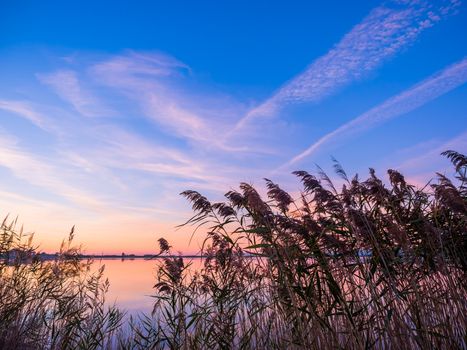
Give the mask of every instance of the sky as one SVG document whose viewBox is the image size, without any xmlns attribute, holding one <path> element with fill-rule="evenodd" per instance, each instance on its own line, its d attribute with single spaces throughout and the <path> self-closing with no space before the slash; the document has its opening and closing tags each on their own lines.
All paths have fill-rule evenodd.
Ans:
<svg viewBox="0 0 467 350">
<path fill-rule="evenodd" d="M 88 253 L 154 253 L 159 236 L 169 240 L 177 252 L 197 253 L 203 231 L 191 240 L 192 227 L 176 228 L 193 216 L 189 203 L 178 194 L 187 189 L 197 190 L 215 202 L 223 199 L 223 194 L 246 181 L 264 192 L 264 178 L 270 178 L 295 195 L 301 188 L 292 170 L 315 171 L 317 163 L 332 176 L 332 156 L 350 173 L 365 178 L 371 166 L 384 179 L 388 168 L 400 170 L 410 182 L 422 187 L 437 172 L 450 174 L 450 163 L 438 154 L 447 149 L 467 153 L 467 6 L 460 0 L 429 1 L 419 0 L 381 1 L 87 1 L 0 1 L 0 216 L 18 217 L 26 232 L 33 232 L 41 250 L 55 252 L 74 224 L 77 239 Z"/>
</svg>

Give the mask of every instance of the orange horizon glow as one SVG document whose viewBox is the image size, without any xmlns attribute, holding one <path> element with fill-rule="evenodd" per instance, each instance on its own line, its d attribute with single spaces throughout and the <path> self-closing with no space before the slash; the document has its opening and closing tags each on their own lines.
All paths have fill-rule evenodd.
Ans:
<svg viewBox="0 0 467 350">
<path fill-rule="evenodd" d="M 29 202 L 15 195 L 3 193 L 0 199 L 1 208 L 11 207 L 11 211 L 7 213 L 0 213 L 2 220 L 8 215 L 7 223 L 17 219 L 16 230 L 20 230 L 22 226 L 25 234 L 34 234 L 33 244 L 38 247 L 38 251 L 53 253 L 58 252 L 63 241 L 67 239 L 71 229 L 74 225 L 74 235 L 73 246 L 82 246 L 83 253 L 95 255 L 106 254 L 120 255 L 123 251 L 126 254 L 153 254 L 159 252 L 158 239 L 164 237 L 171 244 L 173 253 L 194 254 L 199 252 L 202 240 L 203 230 L 201 230 L 191 239 L 194 228 L 189 226 L 180 228 L 176 227 L 188 219 L 191 215 L 187 212 L 185 217 L 173 222 L 169 221 L 163 222 L 145 216 L 128 213 L 99 213 L 93 216 L 85 215 L 80 210 L 68 210 L 42 202 Z M 12 199 L 16 200 L 13 204 Z"/>
</svg>

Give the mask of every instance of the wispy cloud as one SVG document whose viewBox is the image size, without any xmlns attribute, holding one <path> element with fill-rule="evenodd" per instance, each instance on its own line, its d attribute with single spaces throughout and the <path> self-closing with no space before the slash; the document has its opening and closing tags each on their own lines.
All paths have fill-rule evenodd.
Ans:
<svg viewBox="0 0 467 350">
<path fill-rule="evenodd" d="M 117 78 L 123 78 L 136 75 L 143 76 L 155 76 L 160 77 L 177 75 L 184 71 L 190 71 L 190 69 L 187 65 L 171 56 L 161 53 L 137 52 L 130 50 L 125 54 L 119 55 L 96 64 L 92 69 L 92 71 L 100 75 L 101 77 L 112 78 L 108 73 L 117 75 Z M 111 81 L 115 81 L 113 78 Z"/>
<path fill-rule="evenodd" d="M 305 150 L 294 157 L 278 169 L 284 169 L 308 157 L 316 152 L 325 145 L 330 143 L 345 136 L 349 136 L 367 130 L 384 121 L 407 113 L 450 91 L 467 82 L 467 58 L 446 68 L 442 71 L 434 75 L 411 88 L 375 107 L 333 131 L 325 135 Z"/>
<path fill-rule="evenodd" d="M 0 109 L 14 114 L 29 121 L 38 127 L 46 131 L 50 131 L 53 128 L 45 116 L 35 110 L 29 103 L 25 101 L 5 100 L 0 100 Z"/>
<path fill-rule="evenodd" d="M 100 101 L 96 97 L 96 96 L 86 89 L 79 80 L 76 72 L 71 70 L 61 70 L 47 74 L 37 74 L 37 78 L 43 83 L 49 86 L 64 100 L 69 103 L 82 115 L 88 117 L 99 117 L 111 115 L 115 113 L 107 107 L 104 107 Z"/>
<path fill-rule="evenodd" d="M 223 96 L 204 95 L 200 92 L 187 94 L 182 86 L 186 82 L 185 77 L 191 70 L 187 65 L 169 56 L 158 54 L 137 54 L 131 51 L 126 54 L 117 56 L 96 64 L 89 69 L 97 82 L 103 84 L 112 89 L 117 89 L 140 106 L 144 116 L 170 135 L 207 147 L 227 152 L 249 152 L 254 153 L 267 152 L 258 148 L 250 148 L 227 144 L 220 135 L 227 133 L 235 124 L 236 117 L 245 111 L 246 107 L 240 103 Z"/>
<path fill-rule="evenodd" d="M 192 143 L 196 148 L 203 147 L 229 152 L 244 152 L 259 153 L 263 151 L 259 148 L 251 148 L 225 144 L 220 136 L 231 128 L 241 107 L 239 103 L 226 96 L 187 92 L 183 86 L 191 72 L 190 68 L 185 64 L 170 56 L 159 53 L 142 53 L 129 51 L 125 53 L 108 57 L 76 71 L 61 69 L 51 73 L 37 74 L 40 81 L 48 86 L 64 100 L 72 105 L 79 114 L 90 117 L 95 116 L 113 115 L 112 111 L 102 105 L 114 106 L 117 100 L 124 105 L 132 105 L 132 111 L 120 112 L 118 117 L 122 119 L 147 119 L 156 126 L 159 132 L 163 132 L 171 138 L 175 137 L 184 142 Z M 99 98 L 98 95 L 114 97 L 112 101 Z M 79 62 L 74 62 L 75 68 Z"/>
<path fill-rule="evenodd" d="M 196 156 L 192 151 L 189 155 L 179 149 L 155 144 L 137 134 L 131 133 L 114 126 L 109 127 L 103 127 L 94 132 L 94 137 L 99 139 L 107 137 L 105 144 L 94 150 L 90 154 L 86 154 L 86 167 L 104 167 L 110 169 L 123 169 L 129 171 L 146 173 L 147 176 L 167 176 L 171 178 L 164 181 L 164 186 L 173 181 L 187 183 L 194 183 L 198 186 L 215 188 L 219 183 L 226 184 L 233 180 L 227 175 L 230 171 L 238 171 L 238 169 L 232 170 L 229 166 L 224 166 L 215 173 L 212 172 L 213 163 L 209 158 Z"/>
<path fill-rule="evenodd" d="M 18 140 L 11 136 L 0 133 L 0 165 L 7 168 L 18 178 L 38 187 L 43 188 L 70 201 L 70 203 L 78 205 L 93 211 L 102 211 L 106 206 L 104 202 L 98 199 L 95 194 L 88 193 L 79 189 L 75 186 L 68 184 L 65 179 L 67 175 L 63 168 L 55 165 L 50 162 L 48 157 L 43 157 L 27 152 L 19 147 Z"/>
<path fill-rule="evenodd" d="M 424 188 L 427 184 L 436 182 L 436 173 L 441 173 L 453 178 L 454 172 L 454 168 L 451 162 L 445 157 L 440 154 L 447 150 L 454 150 L 465 154 L 467 147 L 467 132 L 464 131 L 449 139 L 442 139 L 436 138 L 399 151 L 392 155 L 382 163 L 379 167 L 383 171 L 389 168 L 396 169 L 402 173 L 406 179 L 408 183 L 415 185 L 420 188 Z"/>
<path fill-rule="evenodd" d="M 439 172 L 443 172 L 443 167 L 439 164 L 444 160 L 444 164 L 449 166 L 449 170 L 453 169 L 450 163 L 447 159 L 440 156 L 441 153 L 447 150 L 456 150 L 464 153 L 467 148 L 467 132 L 463 132 L 451 139 L 439 142 L 434 146 L 431 147 L 410 157 L 405 157 L 405 159 L 397 165 L 397 168 L 405 172 L 418 173 L 425 171 L 429 176 L 422 179 L 426 181 L 435 176 L 435 171 Z"/>
<path fill-rule="evenodd" d="M 378 67 L 384 62 L 414 42 L 421 32 L 430 27 L 455 10 L 461 3 L 457 0 L 450 0 L 434 3 L 435 2 L 414 0 L 412 1 L 399 1 L 391 2 L 376 8 L 347 34 L 343 38 L 337 45 L 326 54 L 313 62 L 300 74 L 284 85 L 271 97 L 255 108 L 249 111 L 237 124 L 234 131 L 243 127 L 255 118 L 272 115 L 284 106 L 288 104 L 319 101 L 354 81 L 361 79 Z"/>
</svg>

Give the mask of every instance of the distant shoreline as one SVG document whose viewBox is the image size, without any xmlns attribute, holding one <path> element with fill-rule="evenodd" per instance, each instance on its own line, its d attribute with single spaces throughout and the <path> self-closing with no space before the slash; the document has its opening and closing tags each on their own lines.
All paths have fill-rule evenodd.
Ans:
<svg viewBox="0 0 467 350">
<path fill-rule="evenodd" d="M 134 259 L 142 260 L 140 259 L 149 260 L 165 258 L 175 258 L 179 257 L 186 258 L 205 258 L 205 255 L 164 255 L 146 254 L 142 255 L 130 254 L 121 255 L 109 254 L 83 254 L 76 256 L 76 258 L 86 260 L 84 259 L 103 260 L 113 260 L 117 259 L 124 260 L 136 260 Z M 53 254 L 41 253 L 43 254 L 38 254 L 41 259 L 46 260 L 50 260 L 55 259 L 60 256 L 57 254 Z"/>
<path fill-rule="evenodd" d="M 16 249 L 4 254 L 0 254 L 0 259 L 5 260 L 9 263 L 15 262 L 31 262 L 35 259 L 42 261 L 49 261 L 56 260 L 60 258 L 86 260 L 86 259 L 99 260 L 152 260 L 170 258 L 175 258 L 196 259 L 207 258 L 207 255 L 173 255 L 175 254 L 167 255 L 145 254 L 141 255 L 133 254 L 124 254 L 120 255 L 112 254 L 91 254 L 69 255 L 62 255 L 58 253 L 35 253 L 29 250 L 24 251 Z M 247 258 L 253 257 L 259 255 L 245 254 L 244 257 Z"/>
<path fill-rule="evenodd" d="M 80 255 L 79 258 L 82 259 L 97 259 L 101 260 L 104 259 L 120 259 L 124 260 L 143 259 L 150 260 L 154 259 L 169 258 L 175 258 L 179 257 L 186 258 L 204 258 L 207 256 L 203 255 L 148 255 L 124 255 L 126 256 L 118 255 Z"/>
</svg>

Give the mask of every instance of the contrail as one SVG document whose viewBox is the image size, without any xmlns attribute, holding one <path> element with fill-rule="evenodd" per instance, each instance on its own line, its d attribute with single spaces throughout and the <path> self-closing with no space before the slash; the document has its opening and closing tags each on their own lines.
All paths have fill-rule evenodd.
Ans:
<svg viewBox="0 0 467 350">
<path fill-rule="evenodd" d="M 331 141 L 344 136 L 349 136 L 362 131 L 367 130 L 385 121 L 407 113 L 446 93 L 467 82 L 467 58 L 448 67 L 411 88 L 373 108 L 354 119 L 322 137 L 308 148 L 294 157 L 289 161 L 281 166 L 276 171 L 287 168 L 296 163 L 313 154 L 323 146 Z"/>
</svg>

